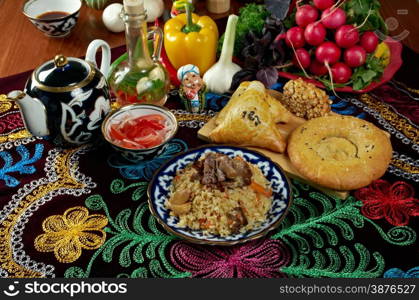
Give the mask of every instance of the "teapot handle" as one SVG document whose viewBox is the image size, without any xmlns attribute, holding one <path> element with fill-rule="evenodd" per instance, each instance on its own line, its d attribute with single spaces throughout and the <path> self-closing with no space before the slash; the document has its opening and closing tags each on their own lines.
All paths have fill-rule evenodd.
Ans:
<svg viewBox="0 0 419 300">
<path fill-rule="evenodd" d="M 150 26 L 148 30 L 148 40 L 153 39 L 153 49 L 152 58 L 155 62 L 156 61 L 160 60 L 161 52 L 163 44 L 163 32 L 160 27 L 156 26 Z"/>
<path fill-rule="evenodd" d="M 87 49 L 86 56 L 86 60 L 92 63 L 96 66 L 97 66 L 96 61 L 96 54 L 99 48 L 101 48 L 102 52 L 102 57 L 101 61 L 100 70 L 105 77 L 108 77 L 111 61 L 111 54 L 110 47 L 108 43 L 102 40 L 98 39 L 92 41 L 89 45 Z"/>
</svg>

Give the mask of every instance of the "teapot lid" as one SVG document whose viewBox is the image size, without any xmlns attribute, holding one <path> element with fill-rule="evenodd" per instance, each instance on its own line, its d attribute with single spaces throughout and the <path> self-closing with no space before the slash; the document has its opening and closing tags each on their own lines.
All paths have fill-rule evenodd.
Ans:
<svg viewBox="0 0 419 300">
<path fill-rule="evenodd" d="M 77 58 L 68 58 L 63 55 L 56 55 L 54 59 L 47 62 L 40 66 L 33 74 L 33 78 L 39 89 L 52 92 L 59 92 L 70 91 L 76 88 L 79 88 L 89 83 L 95 74 L 95 68 L 85 61 Z"/>
</svg>

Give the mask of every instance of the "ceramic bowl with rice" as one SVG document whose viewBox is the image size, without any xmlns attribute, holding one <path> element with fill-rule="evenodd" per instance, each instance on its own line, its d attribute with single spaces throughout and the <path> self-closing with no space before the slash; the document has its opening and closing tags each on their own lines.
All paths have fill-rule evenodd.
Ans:
<svg viewBox="0 0 419 300">
<path fill-rule="evenodd" d="M 176 155 L 159 169 L 150 183 L 148 191 L 150 208 L 153 214 L 166 230 L 176 235 L 195 243 L 219 245 L 232 245 L 261 237 L 277 227 L 286 214 L 291 203 L 291 190 L 289 182 L 282 169 L 268 158 L 255 151 L 233 146 L 207 145 Z"/>
</svg>

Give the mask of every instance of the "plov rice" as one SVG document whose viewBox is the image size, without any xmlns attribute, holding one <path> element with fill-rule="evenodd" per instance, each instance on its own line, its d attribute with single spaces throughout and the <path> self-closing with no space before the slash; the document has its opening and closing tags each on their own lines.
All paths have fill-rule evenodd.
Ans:
<svg viewBox="0 0 419 300">
<path fill-rule="evenodd" d="M 169 199 L 166 203 L 166 207 L 171 210 L 170 214 L 179 217 L 178 227 L 187 227 L 222 236 L 227 236 L 233 234 L 250 230 L 255 228 L 265 221 L 272 204 L 272 192 L 268 181 L 257 166 L 249 163 L 238 156 L 231 158 L 221 153 L 209 153 L 184 169 L 178 171 L 172 185 Z"/>
</svg>

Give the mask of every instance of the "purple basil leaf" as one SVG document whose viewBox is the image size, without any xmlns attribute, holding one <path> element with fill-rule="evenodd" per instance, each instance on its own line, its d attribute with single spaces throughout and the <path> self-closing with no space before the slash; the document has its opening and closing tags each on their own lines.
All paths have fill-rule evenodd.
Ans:
<svg viewBox="0 0 419 300">
<path fill-rule="evenodd" d="M 278 78 L 278 74 L 277 70 L 273 67 L 268 67 L 258 71 L 256 75 L 257 80 L 261 81 L 265 86 L 267 88 L 269 88 L 277 82 Z"/>
<path fill-rule="evenodd" d="M 265 0 L 265 5 L 267 10 L 272 14 L 281 20 L 285 19 L 286 16 L 288 12 L 291 0 Z"/>
<path fill-rule="evenodd" d="M 246 44 L 248 45 L 253 44 L 258 40 L 258 36 L 251 30 L 246 34 L 245 38 L 247 43 Z"/>
<path fill-rule="evenodd" d="M 243 69 L 233 75 L 232 83 L 230 89 L 231 91 L 235 91 L 238 87 L 243 81 L 251 81 L 256 79 L 256 75 L 255 77 L 256 71 L 254 70 L 247 69 Z"/>
<path fill-rule="evenodd" d="M 274 37 L 278 36 L 277 35 L 285 32 L 285 28 L 283 23 L 280 19 L 273 15 L 271 15 L 266 18 L 264 27 L 262 33 L 263 34 L 264 34 L 269 31 L 272 35 Z"/>
<path fill-rule="evenodd" d="M 264 48 L 269 47 L 269 46 L 272 42 L 272 35 L 270 31 L 267 31 L 262 37 L 259 41 L 257 41 L 258 43 L 264 47 Z"/>
<path fill-rule="evenodd" d="M 261 60 L 263 59 L 264 53 L 265 48 L 264 48 L 258 43 L 254 43 L 245 47 L 242 51 L 242 55 L 244 59 L 244 68 L 258 70 Z"/>
</svg>

